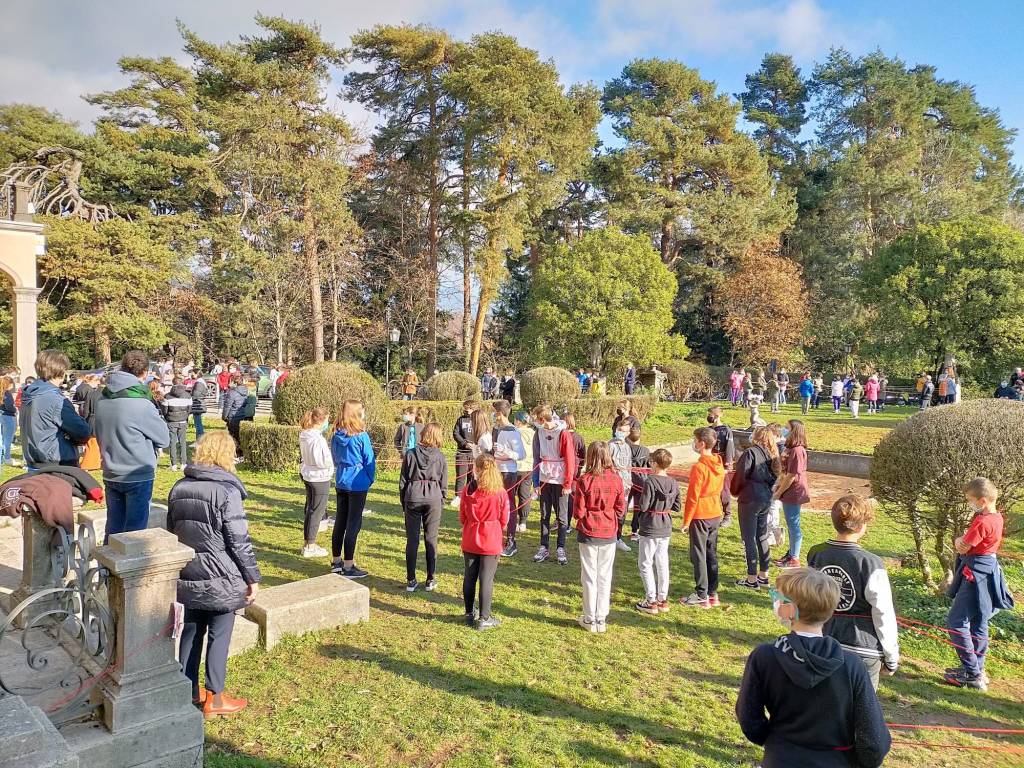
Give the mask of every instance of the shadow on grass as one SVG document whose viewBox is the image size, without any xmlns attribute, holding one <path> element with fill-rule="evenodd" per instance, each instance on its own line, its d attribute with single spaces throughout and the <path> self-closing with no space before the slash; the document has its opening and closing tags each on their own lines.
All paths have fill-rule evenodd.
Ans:
<svg viewBox="0 0 1024 768">
<path fill-rule="evenodd" d="M 656 744 L 684 749 L 727 764 L 736 763 L 737 751 L 734 745 L 714 736 L 683 731 L 664 724 L 615 709 L 598 709 L 521 685 L 493 681 L 459 672 L 399 659 L 387 654 L 343 644 L 325 644 L 319 649 L 326 658 L 346 658 L 368 664 L 368 671 L 381 670 L 432 687 L 442 692 L 467 696 L 488 704 L 508 709 L 511 717 L 525 713 L 534 716 L 565 719 L 571 723 L 580 723 L 600 729 L 610 729 L 618 735 L 638 734 Z M 661 764 L 650 760 L 638 759 L 624 753 L 583 741 L 574 744 L 573 748 L 581 760 L 595 760 L 603 764 L 618 766 L 627 765 L 652 768 Z"/>
</svg>

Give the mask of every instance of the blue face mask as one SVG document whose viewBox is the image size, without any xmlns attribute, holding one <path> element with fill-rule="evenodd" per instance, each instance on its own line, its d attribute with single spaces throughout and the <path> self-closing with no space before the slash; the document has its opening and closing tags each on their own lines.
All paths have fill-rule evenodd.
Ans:
<svg viewBox="0 0 1024 768">
<path fill-rule="evenodd" d="M 616 431 L 614 434 L 616 439 L 623 440 L 628 436 L 627 432 L 620 431 Z"/>
<path fill-rule="evenodd" d="M 787 438 L 791 431 L 787 428 L 783 428 L 781 432 L 781 434 L 784 439 Z"/>
</svg>

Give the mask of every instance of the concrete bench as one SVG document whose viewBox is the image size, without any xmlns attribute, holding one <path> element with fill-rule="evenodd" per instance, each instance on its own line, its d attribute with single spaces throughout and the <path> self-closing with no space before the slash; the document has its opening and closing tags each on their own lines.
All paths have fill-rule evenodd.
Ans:
<svg viewBox="0 0 1024 768">
<path fill-rule="evenodd" d="M 246 608 L 245 617 L 259 625 L 264 647 L 269 650 L 287 634 L 299 635 L 312 631 L 332 628 L 342 625 L 369 620 L 369 588 L 333 573 L 321 576 L 261 590 L 255 603 Z"/>
</svg>

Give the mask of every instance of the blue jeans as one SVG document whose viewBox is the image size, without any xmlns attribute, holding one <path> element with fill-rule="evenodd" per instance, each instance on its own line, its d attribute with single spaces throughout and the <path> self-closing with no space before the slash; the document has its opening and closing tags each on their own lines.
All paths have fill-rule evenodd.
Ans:
<svg viewBox="0 0 1024 768">
<path fill-rule="evenodd" d="M 0 433 L 2 433 L 2 453 L 0 453 L 0 464 L 10 464 L 12 460 L 11 450 L 17 427 L 17 417 L 4 414 L 0 416 Z"/>
<path fill-rule="evenodd" d="M 152 479 L 146 481 L 132 482 L 104 481 L 107 506 L 107 519 L 104 545 L 111 535 L 116 533 L 143 530 L 148 527 L 150 505 L 154 482 Z"/>
<path fill-rule="evenodd" d="M 956 647 L 956 651 L 962 665 L 972 677 L 983 673 L 988 644 L 988 626 L 991 615 L 984 615 L 978 600 L 979 589 L 987 589 L 986 576 L 976 575 L 977 585 L 964 583 L 955 596 L 947 618 L 947 625 L 951 641 Z"/>
<path fill-rule="evenodd" d="M 197 442 L 203 435 L 204 433 L 204 428 L 202 418 L 202 414 L 198 413 L 193 413 L 193 419 L 195 427 L 195 433 Z"/>
<path fill-rule="evenodd" d="M 802 533 L 800 521 L 801 508 L 801 504 L 789 503 L 783 502 L 783 510 L 789 537 L 789 556 L 795 559 L 799 559 L 800 551 L 802 543 Z"/>
</svg>

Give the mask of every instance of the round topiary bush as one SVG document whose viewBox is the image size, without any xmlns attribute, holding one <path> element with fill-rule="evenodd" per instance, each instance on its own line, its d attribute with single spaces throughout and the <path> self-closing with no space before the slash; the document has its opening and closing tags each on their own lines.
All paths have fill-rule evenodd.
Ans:
<svg viewBox="0 0 1024 768">
<path fill-rule="evenodd" d="M 953 541 L 963 533 L 972 515 L 964 500 L 963 487 L 976 476 L 988 477 L 1000 491 L 1000 508 L 1010 508 L 1024 493 L 1024 403 L 1005 400 L 985 399 L 935 407 L 916 414 L 898 426 L 882 439 L 873 455 L 870 479 L 872 492 L 884 511 L 911 531 L 914 539 L 920 568 L 927 584 L 935 587 L 928 548 L 938 558 L 945 580 L 951 579 L 955 558 Z"/>
<path fill-rule="evenodd" d="M 479 399 L 482 393 L 480 381 L 473 375 L 463 371 L 445 371 L 434 375 L 425 382 L 424 389 L 425 399 L 432 401 L 457 401 L 462 402 L 469 399 Z"/>
<path fill-rule="evenodd" d="M 557 367 L 538 367 L 523 374 L 520 384 L 520 394 L 523 404 L 528 408 L 532 408 L 541 403 L 549 403 L 553 405 L 565 405 L 568 401 L 578 398 L 580 394 L 580 388 L 578 380 L 568 370 Z"/>
<path fill-rule="evenodd" d="M 370 374 L 355 365 L 347 363 L 326 362 L 312 365 L 294 371 L 278 391 L 273 402 L 273 411 L 276 422 L 280 424 L 297 425 L 305 412 L 321 404 L 330 411 L 332 420 L 337 416 L 345 399 L 360 399 L 365 405 L 368 425 L 392 424 L 392 416 L 387 399 L 380 385 Z"/>
</svg>

